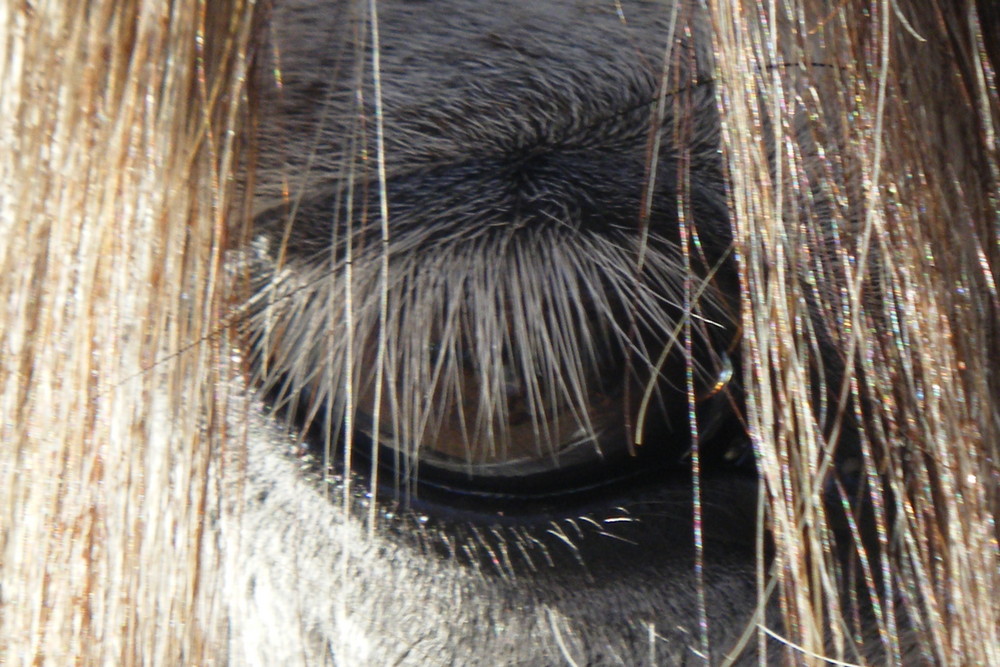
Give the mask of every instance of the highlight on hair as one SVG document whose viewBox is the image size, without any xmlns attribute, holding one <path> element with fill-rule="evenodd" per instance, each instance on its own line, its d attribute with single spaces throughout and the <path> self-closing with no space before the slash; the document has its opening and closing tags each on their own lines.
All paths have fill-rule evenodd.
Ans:
<svg viewBox="0 0 1000 667">
<path fill-rule="evenodd" d="M 202 663 L 226 657 L 226 602 L 216 598 L 220 549 L 214 524 L 223 446 L 240 445 L 227 420 L 234 348 L 247 342 L 228 336 L 231 312 L 271 318 L 286 308 L 318 308 L 321 316 L 273 318 L 249 330 L 272 337 L 271 321 L 303 327 L 276 333 L 302 341 L 318 334 L 303 324 L 343 320 L 361 354 L 341 366 L 275 361 L 286 375 L 264 375 L 279 397 L 295 401 L 282 382 L 313 383 L 305 403 L 335 401 L 327 378 L 364 370 L 372 354 L 410 350 L 386 361 L 397 397 L 369 401 L 396 414 L 389 436 L 405 439 L 407 429 L 442 429 L 436 410 L 468 395 L 454 388 L 472 381 L 492 401 L 457 411 L 476 425 L 456 438 L 466 444 L 513 409 L 498 391 L 509 334 L 547 352 L 518 360 L 518 382 L 538 413 L 563 409 L 596 437 L 589 404 L 573 392 L 600 372 L 601 344 L 626 348 L 650 365 L 667 340 L 598 329 L 576 345 L 536 322 L 546 311 L 580 324 L 585 318 L 572 297 L 614 252 L 635 253 L 640 240 L 623 236 L 619 246 L 595 249 L 596 264 L 579 264 L 575 253 L 550 266 L 559 294 L 530 294 L 523 311 L 510 313 L 489 286 L 518 289 L 518 256 L 479 275 L 470 283 L 477 307 L 490 315 L 499 349 L 472 341 L 447 278 L 478 253 L 475 237 L 453 254 L 427 258 L 449 269 L 432 281 L 412 259 L 394 268 L 420 284 L 420 295 L 379 282 L 384 247 L 370 247 L 380 265 L 353 277 L 365 304 L 392 297 L 408 304 L 391 318 L 347 303 L 287 298 L 302 286 L 265 272 L 249 306 L 227 302 L 222 253 L 245 243 L 241 184 L 254 182 L 242 150 L 254 133 L 245 108 L 250 53 L 260 39 L 252 0 L 100 1 L 0 6 L 0 223 L 4 272 L 0 281 L 0 508 L 0 654 L 9 663 Z M 768 628 L 762 613 L 747 634 L 763 655 L 772 634 L 788 644 L 785 662 L 827 664 L 820 656 L 851 663 L 1000 664 L 997 540 L 1000 314 L 995 277 L 1000 261 L 1000 169 L 997 18 L 985 2 L 966 0 L 708 1 L 725 170 L 740 283 L 739 313 L 731 315 L 705 281 L 677 291 L 680 303 L 697 293 L 701 326 L 739 317 L 746 417 L 762 485 L 762 522 L 774 545 L 758 574 L 761 602 L 777 594 L 784 627 Z M 646 293 L 634 274 L 602 283 L 597 304 L 631 303 L 652 332 L 673 331 L 679 309 Z M 397 419 L 406 388 L 431 376 L 445 378 L 445 390 Z M 643 271 L 669 275 L 684 256 L 653 252 Z M 416 328 L 409 319 L 423 307 L 452 313 L 435 328 Z M 835 452 L 830 444 L 856 423 L 857 451 Z M 851 540 L 839 542 L 830 523 L 843 520 Z M 425 243 L 418 230 L 391 243 Z M 535 433 L 561 426 L 536 419 Z M 721 371 L 704 367 L 704 384 Z"/>
<path fill-rule="evenodd" d="M 2 260 L 0 338 L 0 662 L 7 664 L 204 664 L 224 646 L 222 609 L 219 605 L 211 497 L 217 492 L 218 456 L 229 436 L 225 414 L 231 341 L 216 333 L 228 306 L 221 278 L 224 250 L 240 241 L 237 175 L 244 167 L 248 55 L 255 37 L 252 0 L 105 0 L 81 2 L 5 2 L 0 9 L 0 253 Z"/>
<path fill-rule="evenodd" d="M 810 662 L 821 654 L 854 663 L 864 661 L 862 643 L 891 664 L 997 664 L 1000 660 L 1000 605 L 994 593 L 1000 581 L 997 542 L 1000 407 L 997 365 L 1000 325 L 995 275 L 1000 265 L 1000 215 L 996 11 L 983 24 L 978 13 L 990 3 L 917 1 L 909 2 L 710 2 L 718 68 L 723 140 L 741 281 L 748 422 L 765 491 L 765 520 L 776 547 L 772 566 L 761 577 L 762 596 L 774 580 L 780 598 L 788 660 Z M 869 507 L 871 536 L 853 521 L 851 545 L 837 544 L 831 530 L 826 481 L 836 458 L 823 420 L 849 410 L 860 427 L 856 488 L 835 487 L 837 502 L 850 507 L 854 493 Z M 844 366 L 843 384 L 824 386 L 823 364 L 833 354 Z M 858 619 L 874 618 L 877 636 L 864 638 Z"/>
</svg>

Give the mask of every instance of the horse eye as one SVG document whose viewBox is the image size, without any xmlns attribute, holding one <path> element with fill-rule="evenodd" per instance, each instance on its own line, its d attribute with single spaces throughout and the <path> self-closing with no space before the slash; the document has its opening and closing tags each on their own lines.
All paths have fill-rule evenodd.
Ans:
<svg viewBox="0 0 1000 667">
<path fill-rule="evenodd" d="M 479 477 L 510 477 L 553 469 L 588 461 L 598 461 L 614 452 L 622 438 L 623 392 L 619 383 L 600 378 L 596 372 L 578 373 L 570 379 L 545 378 L 539 373 L 528 376 L 513 364 L 501 362 L 500 372 L 491 372 L 461 354 L 448 371 L 452 379 L 446 383 L 438 382 L 424 401 L 435 408 L 417 425 L 403 424 L 384 399 L 377 428 L 371 412 L 362 411 L 360 421 L 367 436 L 381 444 L 405 452 L 432 468 Z M 359 403 L 370 406 L 373 401 L 374 387 L 369 386 Z"/>
<path fill-rule="evenodd" d="M 391 410 L 390 401 L 383 400 L 381 410 L 359 409 L 356 422 L 363 439 L 379 446 L 378 462 L 397 482 L 400 474 L 412 476 L 417 490 L 444 491 L 466 497 L 521 500 L 558 497 L 686 466 L 689 442 L 685 395 L 668 387 L 657 390 L 650 435 L 643 446 L 634 445 L 636 417 L 642 389 L 636 382 L 626 391 L 623 364 L 604 363 L 605 374 L 594 372 L 578 378 L 574 394 L 558 395 L 540 377 L 527 377 L 507 365 L 501 387 L 483 387 L 481 369 L 464 356 L 457 365 L 458 379 L 446 397 L 429 401 L 436 407 L 416 431 Z M 696 404 L 702 434 L 709 440 L 734 418 L 730 383 L 735 372 L 729 354 L 721 354 L 711 374 L 702 373 Z M 363 406 L 372 406 L 375 388 L 369 383 L 359 402 Z M 736 462 L 732 437 L 718 458 Z M 485 399 L 498 393 L 502 393 L 503 401 Z M 670 424 L 666 413 L 678 423 Z"/>
</svg>

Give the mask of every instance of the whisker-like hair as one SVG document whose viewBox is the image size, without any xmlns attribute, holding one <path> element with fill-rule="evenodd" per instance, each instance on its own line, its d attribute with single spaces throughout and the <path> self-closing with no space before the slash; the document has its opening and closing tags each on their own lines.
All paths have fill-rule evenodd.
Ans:
<svg viewBox="0 0 1000 667">
<path fill-rule="evenodd" d="M 389 242 L 390 282 L 382 283 L 379 250 L 359 240 L 354 246 L 369 248 L 351 257 L 352 285 L 345 284 L 343 252 L 334 248 L 332 262 L 292 259 L 280 270 L 262 241 L 255 274 L 266 276 L 249 306 L 251 341 L 259 382 L 277 397 L 275 403 L 295 413 L 304 399 L 312 406 L 329 406 L 334 431 L 345 419 L 341 388 L 325 379 L 343 377 L 345 364 L 354 364 L 355 378 L 370 378 L 379 326 L 385 326 L 388 346 L 383 355 L 385 378 L 383 414 L 392 415 L 390 426 L 367 424 L 369 435 L 415 457 L 425 442 L 439 440 L 447 431 L 462 444 L 451 455 L 477 462 L 527 455 L 556 454 L 552 447 L 577 430 L 574 438 L 596 442 L 608 424 L 595 422 L 590 391 L 596 380 L 606 377 L 609 362 L 631 354 L 636 377 L 626 379 L 641 384 L 660 381 L 649 374 L 655 360 L 670 349 L 682 354 L 675 342 L 681 318 L 691 318 L 700 329 L 727 330 L 725 299 L 705 281 L 693 310 L 683 303 L 680 259 L 673 243 L 654 235 L 647 242 L 647 256 L 640 276 L 632 272 L 637 251 L 635 236 L 624 231 L 606 237 L 547 228 L 529 230 L 513 228 L 466 233 L 471 238 L 440 238 L 427 229 L 405 230 Z M 360 421 L 372 414 L 374 388 L 363 379 L 355 386 Z M 352 290 L 354 330 L 346 335 L 342 300 L 328 296 Z M 506 426 L 515 419 L 529 422 L 530 443 L 514 443 Z M 382 289 L 388 292 L 390 316 L 383 325 L 375 307 Z M 640 336 L 622 326 L 621 313 L 632 311 Z M 717 368 L 698 367 L 704 383 L 717 377 Z M 357 351 L 343 347 L 348 339 L 355 341 Z M 608 385 L 608 401 L 619 390 Z"/>
<path fill-rule="evenodd" d="M 243 2 L 242 0 L 0 2 L 0 663 L 734 662 L 756 637 L 756 660 L 789 663 L 1000 664 L 1000 8 L 991 0 L 682 0 L 660 3 L 565 3 L 534 15 L 535 3 L 495 3 L 525 11 L 525 22 L 492 19 L 493 3 L 457 2 L 424 23 L 410 2 L 398 33 L 376 42 L 371 10 L 388 2 Z M 615 499 L 622 505 L 530 520 L 501 515 L 444 531 L 421 512 L 384 511 L 356 485 L 351 496 L 351 453 L 359 468 L 391 468 L 399 497 L 418 494 L 418 465 L 426 461 L 466 479 L 507 465 L 561 464 L 570 453 L 602 456 L 610 440 L 636 442 L 657 418 L 688 434 L 693 473 L 663 503 Z M 698 410 L 725 401 L 751 439 L 760 495 L 710 491 L 697 474 L 712 421 Z M 756 574 L 759 607 L 728 655 L 719 655 L 710 605 L 740 607 L 722 619 L 744 618 L 747 599 L 729 599 Z M 716 519 L 728 530 L 757 520 L 756 565 L 723 555 L 721 568 L 703 542 Z M 257 412 L 255 390 L 320 444 L 291 464 L 284 455 L 287 434 Z M 485 50 L 512 67 L 498 86 L 464 22 L 482 27 Z M 623 561 L 592 547 L 596 538 L 630 550 Z M 684 566 L 662 563 L 682 540 Z M 368 501 L 369 526 L 351 513 Z M 326 489 L 337 489 L 346 501 L 330 505 Z"/>
</svg>

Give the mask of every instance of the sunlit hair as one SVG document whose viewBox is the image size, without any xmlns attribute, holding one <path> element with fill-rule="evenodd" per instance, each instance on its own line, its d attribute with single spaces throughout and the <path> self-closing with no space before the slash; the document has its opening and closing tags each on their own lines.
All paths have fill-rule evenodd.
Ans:
<svg viewBox="0 0 1000 667">
<path fill-rule="evenodd" d="M 997 63 L 995 12 L 988 28 L 981 25 L 974 2 L 844 2 L 710 3 L 719 71 L 722 124 L 737 250 L 740 259 L 748 417 L 765 491 L 765 519 L 776 545 L 773 566 L 759 580 L 763 590 L 775 579 L 785 621 L 784 638 L 799 648 L 788 655 L 796 661 L 823 654 L 858 663 L 857 608 L 869 606 L 878 631 L 873 640 L 889 662 L 912 664 L 918 655 L 937 664 L 994 664 L 1000 661 L 997 536 L 999 380 L 996 374 L 1000 324 L 995 276 L 1000 260 Z M 869 501 L 876 535 L 867 540 L 853 523 L 854 540 L 847 550 L 834 545 L 821 483 L 834 458 L 818 416 L 849 409 L 861 425 L 859 491 Z M 836 354 L 847 374 L 841 386 L 818 390 L 824 358 Z M 857 576 L 849 600 L 837 592 Z M 851 491 L 838 485 L 836 495 L 847 505 Z"/>
<path fill-rule="evenodd" d="M 643 280 L 605 283 L 606 304 L 631 303 L 650 330 L 675 331 L 680 310 L 694 327 L 724 325 L 740 331 L 746 418 L 762 483 L 761 520 L 774 544 L 773 559 L 759 559 L 760 601 L 778 595 L 784 627 L 749 626 L 747 640 L 763 646 L 770 631 L 789 644 L 785 661 L 822 663 L 818 656 L 858 663 L 1000 664 L 1000 572 L 997 541 L 1000 415 L 1000 304 L 994 277 L 1000 264 L 1000 170 L 997 15 L 983 19 L 969 0 L 710 2 L 714 84 L 740 287 L 739 311 L 731 314 L 709 287 L 710 265 L 667 306 L 642 291 Z M 262 41 L 252 2 L 189 0 L 174 3 L 101 1 L 10 4 L 0 9 L 0 258 L 0 508 L 0 653 L 6 663 L 202 663 L 221 657 L 227 642 L 214 523 L 224 442 L 239 445 L 240 436 L 227 431 L 236 329 L 267 337 L 275 331 L 244 319 L 282 314 L 301 327 L 316 319 L 288 318 L 286 308 L 309 306 L 287 297 L 309 279 L 230 290 L 223 253 L 244 246 L 253 175 L 245 156 L 255 89 L 247 84 L 249 56 Z M 541 360 L 549 379 L 529 391 L 543 411 L 555 406 L 586 415 L 573 389 L 599 369 L 597 345 L 612 342 L 650 366 L 665 339 L 597 329 L 575 349 L 547 328 L 547 351 L 522 360 L 525 382 Z M 468 339 L 357 310 L 361 349 L 388 350 L 390 336 L 422 362 L 398 371 L 404 387 L 433 371 L 459 378 L 457 366 L 434 369 L 434 350 L 472 345 Z M 539 295 L 518 315 L 493 302 L 494 331 L 538 338 L 529 320 L 552 307 L 573 319 L 576 300 Z M 550 278 L 574 290 L 614 252 L 636 252 L 640 240 L 623 238 L 620 248 L 596 248 L 594 265 L 555 264 Z M 297 400 L 284 384 L 309 366 L 276 361 L 283 372 L 263 379 L 285 401 Z M 655 235 L 645 272 L 672 272 L 685 254 L 658 253 Z M 840 457 L 828 445 L 857 423 L 857 451 Z M 486 386 L 504 361 L 473 345 Z M 388 293 L 374 274 L 357 276 L 365 301 Z M 849 544 L 833 536 L 831 507 L 843 505 Z M 434 308 L 448 308 L 451 284 L 427 285 Z M 405 428 L 434 417 L 433 404 L 412 406 Z M 308 400 L 336 402 L 327 383 L 317 382 Z M 508 289 L 516 288 L 517 256 L 501 269 Z M 475 256 L 438 257 L 456 272 Z M 483 425 L 508 405 L 487 403 Z M 352 306 L 334 303 L 324 315 L 335 318 Z M 850 489 L 842 483 L 848 463 L 857 467 Z M 420 273 L 412 259 L 398 270 Z M 484 272 L 477 289 L 498 278 Z M 346 370 L 320 366 L 328 377 Z M 719 369 L 703 368 L 707 384 Z M 856 507 L 871 515 L 853 522 Z"/>
<path fill-rule="evenodd" d="M 235 174 L 242 168 L 248 46 L 255 37 L 250 3 L 238 0 L 106 1 L 5 3 L 0 8 L 0 259 L 0 425 L 0 531 L 0 661 L 11 664 L 205 664 L 224 644 L 216 631 L 222 628 L 209 497 L 217 485 L 207 473 L 226 435 L 227 341 L 214 334 L 227 309 L 221 278 L 224 251 L 238 240 Z"/>
</svg>

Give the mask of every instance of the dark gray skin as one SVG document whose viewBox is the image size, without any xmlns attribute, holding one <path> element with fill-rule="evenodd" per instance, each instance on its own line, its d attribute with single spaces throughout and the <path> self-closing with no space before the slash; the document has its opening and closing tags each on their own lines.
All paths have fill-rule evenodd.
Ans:
<svg viewBox="0 0 1000 667">
<path fill-rule="evenodd" d="M 464 486 L 458 493 L 402 492 L 389 481 L 377 490 L 374 530 L 368 527 L 367 476 L 352 476 L 346 513 L 343 481 L 322 482 L 322 471 L 301 461 L 302 447 L 290 445 L 284 424 L 302 425 L 302 411 L 273 409 L 274 402 L 307 405 L 316 387 L 298 387 L 295 372 L 280 369 L 272 375 L 258 369 L 267 400 L 253 411 L 246 467 L 234 484 L 246 502 L 224 526 L 227 548 L 233 664 L 444 665 L 659 665 L 720 663 L 737 645 L 756 609 L 756 478 L 738 428 L 704 427 L 703 574 L 698 577 L 686 422 L 664 407 L 644 447 L 659 447 L 672 462 L 658 473 L 561 496 L 559 485 L 541 502 L 496 504 Z M 735 303 L 717 124 L 704 22 L 687 6 L 678 15 L 671 58 L 686 63 L 667 77 L 668 97 L 649 222 L 642 221 L 642 202 L 649 175 L 650 138 L 673 7 L 661 2 L 622 3 L 623 15 L 607 0 L 379 2 L 389 229 L 400 240 L 412 229 L 434 229 L 434 235 L 391 252 L 419 254 L 460 235 L 516 226 L 572 236 L 654 233 L 654 252 L 670 253 L 677 238 L 677 154 L 689 154 L 691 183 L 686 202 L 706 254 L 694 270 L 722 267 L 714 288 L 719 313 Z M 275 7 L 271 35 L 278 48 L 282 88 L 264 83 L 258 228 L 266 248 L 254 263 L 257 287 L 274 279 L 277 250 L 287 231 L 286 268 L 294 275 L 322 263 L 347 211 L 378 220 L 374 102 L 370 62 L 358 73 L 358 55 L 371 52 L 364 8 L 351 3 L 293 0 Z M 344 204 L 352 138 L 369 149 L 366 195 L 355 171 L 353 205 Z M 673 145 L 675 108 L 691 109 L 684 150 Z M 718 400 L 698 413 L 701 423 L 732 420 Z M 322 417 L 314 418 L 309 443 L 314 460 L 323 456 Z M 734 655 L 738 664 L 755 662 L 756 637 Z M 299 341 L 301 356 L 324 354 L 312 341 Z M 359 130 L 359 88 L 367 124 Z M 684 401 L 667 386 L 665 404 Z M 377 241 L 377 223 L 359 239 Z M 278 318 L 295 318 L 278 307 Z"/>
</svg>

